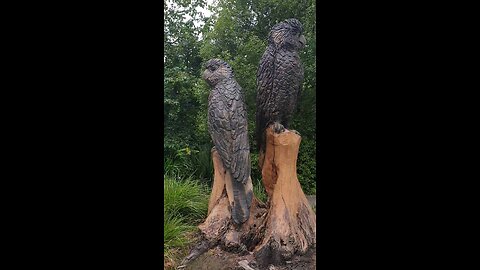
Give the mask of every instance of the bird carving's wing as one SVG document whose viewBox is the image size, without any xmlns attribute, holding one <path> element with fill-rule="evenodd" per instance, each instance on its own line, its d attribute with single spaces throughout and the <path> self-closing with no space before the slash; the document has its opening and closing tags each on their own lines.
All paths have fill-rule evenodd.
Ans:
<svg viewBox="0 0 480 270">
<path fill-rule="evenodd" d="M 227 89 L 220 91 L 216 91 L 216 95 L 211 97 L 209 107 L 209 129 L 212 139 L 217 150 L 224 163 L 225 168 L 231 170 L 232 176 L 235 180 L 242 183 L 246 183 L 250 172 L 249 152 L 247 112 L 239 85 L 235 82 L 216 86 L 217 87 L 224 87 Z"/>
<path fill-rule="evenodd" d="M 291 119 L 296 109 L 303 81 L 304 74 L 301 62 L 296 51 L 281 50 L 276 54 L 275 65 L 276 71 L 274 75 L 273 87 L 277 95 L 276 103 L 281 104 L 281 108 L 284 113 L 282 118 L 284 125 L 288 125 L 288 120 Z"/>
<path fill-rule="evenodd" d="M 294 70 L 296 71 L 294 84 L 295 82 L 295 89 L 297 89 L 297 93 L 295 98 L 294 99 L 294 105 L 293 103 L 294 108 L 293 110 L 298 112 L 299 110 L 300 112 L 300 106 L 298 106 L 300 103 L 302 97 L 302 93 L 304 77 L 304 69 L 302 64 L 300 58 L 296 58 L 295 62 L 295 66 Z"/>
<path fill-rule="evenodd" d="M 272 48 L 267 48 L 261 59 L 257 72 L 257 88 L 256 111 L 256 137 L 257 145 L 258 149 L 264 149 L 265 140 L 263 134 L 265 129 L 268 124 L 268 109 L 273 107 L 268 105 L 269 100 L 268 98 L 273 89 L 274 84 L 275 58 L 275 52 Z"/>
</svg>

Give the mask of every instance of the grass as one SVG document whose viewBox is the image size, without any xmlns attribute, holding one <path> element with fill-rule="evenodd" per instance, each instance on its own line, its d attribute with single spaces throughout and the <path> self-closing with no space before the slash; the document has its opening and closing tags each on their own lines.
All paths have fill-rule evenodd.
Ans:
<svg viewBox="0 0 480 270">
<path fill-rule="evenodd" d="M 259 180 L 253 180 L 253 189 L 255 197 L 261 201 L 261 202 L 266 203 L 267 199 L 267 195 L 264 187 L 262 182 Z"/>
<path fill-rule="evenodd" d="M 189 240 L 186 236 L 186 233 L 191 232 L 194 228 L 194 226 L 188 225 L 186 223 L 182 217 L 165 215 L 164 224 L 164 246 L 165 250 L 169 250 L 167 249 L 182 247 L 189 244 Z"/>
<path fill-rule="evenodd" d="M 195 181 L 190 178 L 179 180 L 166 176 L 164 182 L 164 209 L 165 215 L 181 217 L 187 222 L 195 222 L 201 219 L 205 218 L 208 208 L 208 189 L 198 181 Z"/>
<path fill-rule="evenodd" d="M 189 246 L 195 241 L 194 235 L 197 230 L 197 225 L 206 217 L 208 206 L 208 200 L 209 192 L 207 188 L 199 182 L 190 178 L 184 179 L 179 179 L 176 177 L 164 175 L 164 269 L 174 269 L 180 260 L 185 256 Z"/>
<path fill-rule="evenodd" d="M 201 181 L 202 183 L 211 184 L 213 173 L 213 162 L 211 156 L 211 145 L 202 145 L 194 149 L 186 148 L 178 150 L 176 154 L 171 154 L 168 156 L 164 156 L 164 174 L 177 179 L 189 178 L 194 178 Z"/>
<path fill-rule="evenodd" d="M 176 163 L 175 163 L 173 159 L 167 158 L 164 157 L 164 178 L 166 174 L 167 175 L 171 177 L 175 176 L 180 174 L 181 170 L 180 166 Z"/>
<path fill-rule="evenodd" d="M 211 156 L 211 145 L 203 145 L 199 147 L 199 150 L 192 154 L 192 163 L 195 168 L 195 173 L 196 177 L 205 181 L 209 184 L 211 184 L 214 172 L 213 163 Z"/>
</svg>

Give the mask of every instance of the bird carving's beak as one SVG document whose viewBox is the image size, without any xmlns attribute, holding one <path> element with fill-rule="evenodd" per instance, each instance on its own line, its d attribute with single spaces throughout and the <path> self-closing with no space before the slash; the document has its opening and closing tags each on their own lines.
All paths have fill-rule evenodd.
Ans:
<svg viewBox="0 0 480 270">
<path fill-rule="evenodd" d="M 202 75 L 202 79 L 209 85 L 211 86 L 211 82 L 212 83 L 209 79 L 211 75 L 211 74 L 210 70 L 206 69 L 203 73 Z"/>
<path fill-rule="evenodd" d="M 202 79 L 205 80 L 206 80 L 207 76 L 207 71 L 209 70 L 205 70 L 202 74 Z"/>
<path fill-rule="evenodd" d="M 306 41 L 305 36 L 303 35 L 301 35 L 299 41 L 302 45 L 302 47 L 305 47 Z"/>
</svg>

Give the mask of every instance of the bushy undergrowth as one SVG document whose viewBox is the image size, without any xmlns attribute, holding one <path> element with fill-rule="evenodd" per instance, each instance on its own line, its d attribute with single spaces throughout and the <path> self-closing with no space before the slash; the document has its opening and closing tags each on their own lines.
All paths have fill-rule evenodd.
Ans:
<svg viewBox="0 0 480 270">
<path fill-rule="evenodd" d="M 211 157 L 211 146 L 206 144 L 195 147 L 187 147 L 175 150 L 176 151 L 170 150 L 170 154 L 164 156 L 164 174 L 171 177 L 179 179 L 187 177 L 194 178 L 205 184 L 210 185 L 213 177 L 213 163 Z"/>
<path fill-rule="evenodd" d="M 191 232 L 194 228 L 194 226 L 186 224 L 184 219 L 178 216 L 172 215 L 165 213 L 164 226 L 164 246 L 165 250 L 169 250 L 169 249 L 178 247 L 182 247 L 188 244 L 189 240 L 186 234 L 187 232 Z"/>
<path fill-rule="evenodd" d="M 264 187 L 261 181 L 262 180 L 252 180 L 253 182 L 253 190 L 256 198 L 260 200 L 262 202 L 266 203 L 267 199 L 267 195 Z"/>
<path fill-rule="evenodd" d="M 182 179 L 179 174 L 175 176 L 176 168 L 183 166 L 171 163 L 166 165 L 173 169 L 169 175 L 164 175 L 164 253 L 165 261 L 170 266 L 163 266 L 169 269 L 173 268 L 187 248 L 194 240 L 192 236 L 196 230 L 196 226 L 206 217 L 208 206 L 208 201 L 209 191 L 207 187 L 196 180 L 190 178 Z"/>
<path fill-rule="evenodd" d="M 251 177 L 253 181 L 257 181 L 257 180 L 261 182 L 261 174 L 258 163 L 258 153 L 254 152 L 252 152 L 250 153 L 251 163 Z"/>
<path fill-rule="evenodd" d="M 316 142 L 317 141 L 305 138 L 302 138 L 299 151 L 297 162 L 297 176 L 303 190 L 306 195 L 311 195 L 316 194 L 316 183 L 317 179 L 316 174 L 316 158 L 315 160 L 316 152 Z"/>
<path fill-rule="evenodd" d="M 164 270 L 173 270 L 181 261 L 186 255 L 190 246 L 194 243 L 194 237 L 193 237 L 196 227 L 187 223 L 182 217 L 165 214 L 164 219 Z"/>
<path fill-rule="evenodd" d="M 166 215 L 182 217 L 187 222 L 195 222 L 205 217 L 208 209 L 208 193 L 207 188 L 198 181 L 188 178 L 179 180 L 166 176 L 164 182 L 164 211 Z"/>
<path fill-rule="evenodd" d="M 212 146 L 209 144 L 205 144 L 198 147 L 198 151 L 192 157 L 192 164 L 195 168 L 195 176 L 204 181 L 210 186 L 213 179 L 214 170 L 213 163 L 211 156 L 211 152 Z"/>
</svg>

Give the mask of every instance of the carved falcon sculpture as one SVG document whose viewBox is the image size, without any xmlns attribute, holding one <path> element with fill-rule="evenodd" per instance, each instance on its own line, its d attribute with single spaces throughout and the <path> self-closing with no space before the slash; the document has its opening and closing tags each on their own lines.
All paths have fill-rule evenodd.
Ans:
<svg viewBox="0 0 480 270">
<path fill-rule="evenodd" d="M 265 153 L 265 130 L 270 124 L 274 124 L 274 128 L 277 133 L 288 127 L 291 118 L 297 105 L 297 101 L 301 88 L 304 76 L 304 73 L 298 53 L 305 45 L 306 41 L 303 35 L 303 25 L 296 19 L 288 19 L 277 24 L 271 29 L 268 39 L 268 45 L 261 59 L 257 72 L 256 133 L 257 146 L 260 153 Z"/>
<path fill-rule="evenodd" d="M 206 69 L 201 77 L 212 87 L 208 100 L 208 129 L 215 147 L 221 158 L 225 169 L 229 171 L 232 177 L 232 183 L 234 202 L 232 209 L 232 219 L 236 224 L 240 224 L 246 221 L 249 217 L 249 211 L 253 196 L 253 191 L 246 186 L 251 172 L 250 158 L 249 154 L 250 152 L 247 128 L 247 112 L 241 87 L 234 78 L 234 74 L 232 68 L 224 61 L 220 59 L 211 59 L 206 64 Z"/>
</svg>

